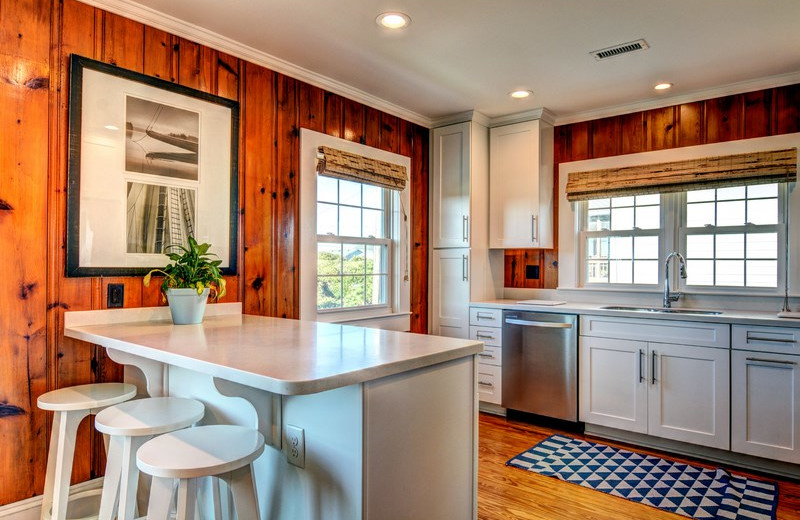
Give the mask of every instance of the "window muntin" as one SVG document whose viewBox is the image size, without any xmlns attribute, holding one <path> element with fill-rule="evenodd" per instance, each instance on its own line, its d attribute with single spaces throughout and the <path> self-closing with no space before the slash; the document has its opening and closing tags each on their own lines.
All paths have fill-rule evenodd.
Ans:
<svg viewBox="0 0 800 520">
<path fill-rule="evenodd" d="M 686 286 L 718 287 L 777 288 L 781 282 L 779 274 L 779 260 L 783 251 L 784 216 L 785 210 L 780 203 L 782 191 L 787 188 L 774 184 L 744 186 L 688 191 L 685 195 L 684 226 L 681 230 L 686 253 L 687 267 Z"/>
<path fill-rule="evenodd" d="M 393 248 L 391 237 L 391 190 L 360 183 L 317 175 L 317 311 L 328 311 L 386 307 L 391 300 L 390 283 Z"/>
<path fill-rule="evenodd" d="M 584 275 L 586 284 L 623 285 L 638 284 L 650 285 L 658 283 L 658 261 L 661 237 L 661 202 L 659 194 L 588 200 L 585 204 L 585 218 L 582 224 L 582 241 L 584 249 L 585 268 Z"/>
</svg>

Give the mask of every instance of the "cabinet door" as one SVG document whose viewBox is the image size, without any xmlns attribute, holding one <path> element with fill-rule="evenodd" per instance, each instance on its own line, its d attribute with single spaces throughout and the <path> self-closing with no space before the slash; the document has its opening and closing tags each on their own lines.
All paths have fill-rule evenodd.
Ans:
<svg viewBox="0 0 800 520">
<path fill-rule="evenodd" d="M 648 433 L 655 436 L 723 449 L 730 449 L 730 418 L 729 375 L 730 351 L 726 349 L 679 345 L 649 343 L 649 371 L 648 377 L 649 396 L 648 413 Z"/>
<path fill-rule="evenodd" d="M 647 433 L 647 385 L 646 378 L 647 346 L 645 342 L 637 341 L 590 337 L 580 337 L 580 420 L 587 423 L 623 429 L 629 431 L 643 433 Z"/>
<path fill-rule="evenodd" d="M 432 307 L 431 322 L 431 333 L 435 335 L 463 338 L 468 338 L 469 332 L 469 283 L 468 279 L 469 265 L 469 249 L 453 249 L 434 250 L 432 256 L 432 279 L 431 302 Z"/>
<path fill-rule="evenodd" d="M 542 142 L 540 130 L 541 122 L 536 120 L 493 128 L 490 132 L 490 170 L 489 239 L 491 248 L 539 248 L 552 247 L 552 167 L 542 160 L 543 153 L 549 157 L 549 150 L 541 148 L 549 145 Z"/>
<path fill-rule="evenodd" d="M 470 123 L 467 122 L 434 129 L 432 157 L 433 163 L 431 205 L 431 236 L 433 248 L 460 247 L 467 247 L 469 242 L 470 152 Z"/>
<path fill-rule="evenodd" d="M 736 452 L 794 463 L 800 463 L 800 372 L 798 368 L 799 356 L 743 351 L 732 351 L 732 434 L 731 449 Z"/>
</svg>

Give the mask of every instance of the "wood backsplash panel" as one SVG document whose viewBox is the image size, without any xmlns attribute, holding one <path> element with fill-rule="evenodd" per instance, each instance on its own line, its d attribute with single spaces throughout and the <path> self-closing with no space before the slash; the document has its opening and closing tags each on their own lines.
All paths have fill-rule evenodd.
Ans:
<svg viewBox="0 0 800 520">
<path fill-rule="evenodd" d="M 427 331 L 427 242 L 428 130 L 211 48 L 73 0 L 11 0 L 0 7 L 0 123 L 5 130 L 0 145 L 0 247 L 13 253 L 4 273 L 7 281 L 0 297 L 0 407 L 0 505 L 42 493 L 51 414 L 38 411 L 35 398 L 47 390 L 78 384 L 121 379 L 121 367 L 108 360 L 102 348 L 62 337 L 65 310 L 104 309 L 109 283 L 124 284 L 126 307 L 163 305 L 156 283 L 145 289 L 140 277 L 65 278 L 66 198 L 68 151 L 69 56 L 74 53 L 240 101 L 239 170 L 239 276 L 227 276 L 228 294 L 223 301 L 242 301 L 246 313 L 296 318 L 298 311 L 298 196 L 299 128 L 303 127 L 343 137 L 349 128 L 355 141 L 370 139 L 372 146 L 399 151 L 412 158 L 412 296 L 413 330 Z M 72 480 L 77 483 L 102 474 L 104 466 L 102 439 L 87 420 L 78 431 L 77 450 L 92 456 L 77 458 Z"/>
<path fill-rule="evenodd" d="M 749 138 L 800 132 L 800 84 L 699 101 L 589 121 L 585 121 L 556 127 L 554 143 L 554 200 L 558 202 L 558 165 L 563 162 L 591 159 L 612 155 L 664 149 Z M 505 287 L 523 288 L 531 286 L 531 282 L 524 279 L 519 266 L 541 254 L 542 275 L 541 288 L 557 288 L 557 248 L 550 250 L 505 250 Z M 557 244 L 558 226 L 556 218 L 554 233 Z"/>
</svg>

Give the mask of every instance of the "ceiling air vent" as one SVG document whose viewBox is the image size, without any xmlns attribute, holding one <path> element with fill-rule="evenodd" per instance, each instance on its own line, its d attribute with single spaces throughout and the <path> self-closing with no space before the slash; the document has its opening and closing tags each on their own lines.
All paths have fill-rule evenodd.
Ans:
<svg viewBox="0 0 800 520">
<path fill-rule="evenodd" d="M 643 38 L 635 41 L 630 42 L 599 50 L 593 51 L 590 54 L 598 61 L 637 51 L 649 49 L 649 46 Z"/>
</svg>

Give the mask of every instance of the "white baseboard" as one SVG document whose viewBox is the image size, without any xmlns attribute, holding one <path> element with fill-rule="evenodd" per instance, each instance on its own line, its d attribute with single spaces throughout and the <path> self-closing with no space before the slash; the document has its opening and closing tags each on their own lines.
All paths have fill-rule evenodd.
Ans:
<svg viewBox="0 0 800 520">
<path fill-rule="evenodd" d="M 39 520 L 41 515 L 42 495 L 38 495 L 33 497 L 9 504 L 0 507 L 0 520 Z M 70 486 L 70 495 L 102 488 L 103 478 L 101 477 Z"/>
</svg>

